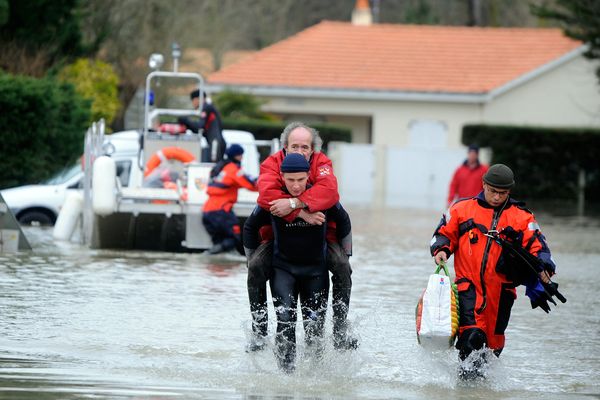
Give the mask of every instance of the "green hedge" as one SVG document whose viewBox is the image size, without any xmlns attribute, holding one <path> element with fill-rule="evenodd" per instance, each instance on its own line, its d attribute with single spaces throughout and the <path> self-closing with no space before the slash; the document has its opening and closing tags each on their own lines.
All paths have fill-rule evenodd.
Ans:
<svg viewBox="0 0 600 400">
<path fill-rule="evenodd" d="M 61 83 L 51 79 L 38 79 L 21 76 L 15 76 L 0 72 L 0 125 L 1 129 L 0 152 L 0 188 L 4 188 L 38 182 L 49 177 L 60 169 L 73 162 L 82 154 L 83 142 L 90 110 L 90 103 L 76 94 L 72 85 Z"/>
<path fill-rule="evenodd" d="M 515 197 L 545 201 L 560 200 L 577 201 L 578 179 L 580 168 L 586 171 L 586 203 L 597 203 L 600 198 L 600 162 L 597 154 L 600 149 L 600 129 L 555 129 L 536 127 L 477 125 L 468 125 L 463 128 L 462 137 L 463 144 L 468 145 L 474 143 L 484 147 L 489 147 L 493 150 L 492 163 L 502 163 L 511 167 L 515 173 L 517 184 L 514 189 Z"/>
</svg>

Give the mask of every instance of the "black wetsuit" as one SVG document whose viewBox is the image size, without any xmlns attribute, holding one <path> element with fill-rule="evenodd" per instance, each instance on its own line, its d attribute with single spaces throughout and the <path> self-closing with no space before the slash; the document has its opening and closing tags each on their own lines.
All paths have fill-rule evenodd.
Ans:
<svg viewBox="0 0 600 400">
<path fill-rule="evenodd" d="M 269 212 L 257 206 L 244 225 L 243 237 L 244 247 L 250 252 L 257 249 L 260 244 L 259 228 L 269 224 L 273 227 L 274 239 L 272 260 L 273 275 L 269 280 L 278 322 L 276 340 L 280 364 L 294 364 L 296 348 L 295 335 L 297 300 L 300 295 L 301 306 L 307 342 L 311 343 L 315 338 L 322 337 L 327 305 L 329 287 L 328 270 L 326 265 L 327 251 L 326 231 L 327 227 L 326 222 L 321 225 L 311 225 L 299 218 L 290 223 L 281 218 L 272 216 Z M 350 217 L 339 203 L 325 211 L 326 220 L 336 221 L 336 232 L 340 243 L 350 239 L 351 235 Z"/>
<path fill-rule="evenodd" d="M 192 131 L 198 133 L 201 129 L 208 144 L 208 149 L 204 150 L 202 156 L 202 161 L 216 162 L 223 159 L 226 147 L 226 143 L 222 135 L 222 123 L 220 115 L 216 108 L 210 103 L 204 102 L 202 108 L 202 118 L 198 121 L 196 121 L 186 117 L 180 117 L 177 121 L 183 124 Z"/>
</svg>

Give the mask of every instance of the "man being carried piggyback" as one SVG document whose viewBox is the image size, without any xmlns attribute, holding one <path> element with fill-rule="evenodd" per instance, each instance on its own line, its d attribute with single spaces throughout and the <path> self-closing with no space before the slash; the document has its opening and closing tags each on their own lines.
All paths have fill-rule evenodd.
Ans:
<svg viewBox="0 0 600 400">
<path fill-rule="evenodd" d="M 257 205 L 290 223 L 299 217 L 310 224 L 320 225 L 326 222 L 322 212 L 338 203 L 339 197 L 336 178 L 333 173 L 332 162 L 321 150 L 322 140 L 316 130 L 300 122 L 292 122 L 286 126 L 281 135 L 282 150 L 270 156 L 261 164 L 258 184 L 259 196 Z M 333 318 L 334 347 L 341 350 L 355 349 L 358 345 L 358 340 L 349 333 L 347 320 L 352 284 L 351 275 L 352 271 L 347 254 L 337 240 L 334 221 L 327 221 L 327 267 L 332 272 Z M 253 323 L 253 336 L 247 350 L 254 351 L 264 348 L 267 331 L 267 306 L 266 283 L 272 274 L 271 262 L 273 251 L 272 231 L 262 229 L 263 242 L 248 259 L 248 292 Z M 281 165 L 286 155 L 293 153 L 302 154 L 309 164 L 308 179 L 309 188 L 298 196 L 293 196 L 285 191 L 281 173 Z"/>
</svg>

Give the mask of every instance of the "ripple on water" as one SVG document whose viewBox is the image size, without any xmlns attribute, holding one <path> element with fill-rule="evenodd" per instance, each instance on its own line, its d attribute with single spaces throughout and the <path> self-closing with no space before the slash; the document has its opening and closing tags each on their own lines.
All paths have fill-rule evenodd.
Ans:
<svg viewBox="0 0 600 400">
<path fill-rule="evenodd" d="M 354 232 L 353 291 L 350 320 L 361 345 L 356 352 L 338 352 L 331 347 L 331 309 L 326 326 L 326 350 L 321 361 L 303 355 L 302 336 L 299 325 L 299 358 L 297 372 L 289 376 L 278 371 L 272 349 L 254 355 L 243 352 L 250 325 L 245 285 L 246 273 L 244 262 L 232 260 L 211 261 L 202 255 L 93 250 L 74 244 L 53 244 L 50 229 L 26 228 L 35 252 L 0 255 L 0 379 L 15 392 L 33 387 L 52 393 L 64 393 L 64 398 L 90 396 L 124 397 L 179 396 L 194 398 L 295 399 L 399 398 L 414 399 L 467 399 L 576 398 L 600 393 L 600 357 L 598 300 L 599 282 L 591 278 L 590 266 L 599 265 L 600 253 L 589 246 L 590 237 L 599 237 L 599 227 L 541 222 L 551 245 L 557 243 L 554 257 L 559 266 L 557 279 L 569 301 L 548 314 L 531 309 L 521 290 L 512 314 L 505 350 L 500 359 L 492 359 L 487 381 L 464 385 L 455 378 L 458 363 L 455 349 L 432 353 L 416 344 L 414 314 L 416 302 L 434 268 L 428 252 L 429 239 L 441 213 L 352 210 Z M 271 342 L 276 321 L 270 320 Z"/>
</svg>

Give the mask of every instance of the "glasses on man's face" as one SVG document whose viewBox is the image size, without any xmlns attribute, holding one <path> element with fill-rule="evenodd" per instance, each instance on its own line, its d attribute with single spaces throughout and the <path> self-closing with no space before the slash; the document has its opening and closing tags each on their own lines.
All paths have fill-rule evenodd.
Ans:
<svg viewBox="0 0 600 400">
<path fill-rule="evenodd" d="M 486 189 L 493 195 L 498 195 L 499 197 L 503 197 L 508 195 L 510 191 L 508 190 L 502 190 L 500 191 L 495 189 L 488 185 L 486 185 Z"/>
</svg>

